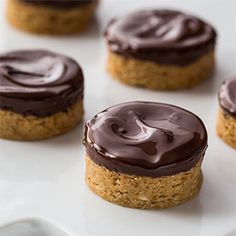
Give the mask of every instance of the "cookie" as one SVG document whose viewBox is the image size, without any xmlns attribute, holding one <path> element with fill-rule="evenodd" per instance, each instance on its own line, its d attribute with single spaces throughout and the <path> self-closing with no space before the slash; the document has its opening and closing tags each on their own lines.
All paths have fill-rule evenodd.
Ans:
<svg viewBox="0 0 236 236">
<path fill-rule="evenodd" d="M 105 36 L 108 47 L 108 57 L 107 68 L 112 77 L 126 84 L 136 86 L 157 90 L 171 90 L 189 88 L 194 86 L 207 79 L 212 75 L 214 68 L 214 55 L 216 40 L 216 32 L 213 27 L 200 19 L 190 15 L 181 12 L 169 10 L 142 10 L 126 16 L 122 18 L 114 19 L 109 23 L 105 32 Z"/>
<path fill-rule="evenodd" d="M 0 124 L 0 138 L 19 140 L 36 140 L 48 138 L 64 133 L 76 126 L 83 116 L 83 74 L 79 65 L 73 59 L 49 51 L 41 50 L 24 50 L 20 51 L 14 51 L 0 55 Z"/>
<path fill-rule="evenodd" d="M 201 164 L 207 147 L 207 133 L 203 122 L 194 114 L 181 108 L 172 105 L 152 102 L 128 102 L 111 107 L 99 113 L 86 123 L 84 142 L 86 149 L 86 181 L 91 190 L 104 199 L 118 205 L 134 208 L 168 208 L 182 203 L 192 198 L 199 192 L 202 182 Z"/>
<path fill-rule="evenodd" d="M 7 5 L 7 19 L 11 25 L 21 30 L 26 31 L 31 33 L 51 35 L 55 35 L 72 34 L 79 33 L 85 30 L 88 26 L 90 22 L 95 10 L 97 6 L 98 0 L 89 0 L 85 1 L 81 0 L 49 0 L 45 1 L 41 0 L 8 0 Z"/>
<path fill-rule="evenodd" d="M 217 132 L 219 136 L 223 141 L 229 145 L 234 148 L 236 148 L 236 77 L 232 78 L 234 79 L 231 79 L 224 81 L 219 90 L 219 102 L 220 106 L 218 114 L 217 127 Z"/>
</svg>

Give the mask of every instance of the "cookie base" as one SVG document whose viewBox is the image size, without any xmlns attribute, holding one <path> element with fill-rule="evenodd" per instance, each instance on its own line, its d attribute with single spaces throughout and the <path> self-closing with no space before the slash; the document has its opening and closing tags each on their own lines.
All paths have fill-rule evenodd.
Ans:
<svg viewBox="0 0 236 236">
<path fill-rule="evenodd" d="M 80 99 L 66 111 L 57 113 L 47 117 L 26 116 L 10 111 L 4 110 L 0 110 L 0 138 L 15 140 L 29 141 L 45 139 L 53 137 L 67 132 L 77 125 L 82 118 L 83 114 L 83 103 L 82 99 Z"/>
<path fill-rule="evenodd" d="M 108 201 L 125 207 L 149 209 L 156 208 L 169 208 L 183 203 L 192 198 L 199 192 L 202 183 L 201 160 L 191 169 L 185 172 L 182 172 L 175 175 L 169 176 L 157 177 L 157 178 L 129 175 L 112 171 L 98 165 L 88 156 L 86 158 L 86 181 L 90 189 L 99 196 Z"/>
<path fill-rule="evenodd" d="M 7 19 L 11 25 L 21 30 L 33 33 L 50 35 L 54 35 L 73 34 L 82 32 L 86 29 L 91 19 L 97 5 L 97 3 L 92 3 L 84 6 L 74 7 L 71 9 L 61 9 L 50 7 L 35 5 L 21 1 L 17 0 L 8 0 L 7 9 Z"/>
<path fill-rule="evenodd" d="M 182 66 L 160 64 L 143 60 L 123 56 L 109 51 L 107 67 L 109 72 L 113 78 L 118 80 L 126 84 L 134 86 L 144 87 L 149 89 L 158 90 L 174 90 L 194 87 L 201 82 L 207 79 L 212 75 L 214 68 L 214 51 L 210 51 L 194 62 L 190 64 Z"/>
<path fill-rule="evenodd" d="M 236 118 L 233 117 L 226 112 L 221 108 L 220 107 L 218 114 L 217 124 L 216 128 L 218 136 L 227 144 L 236 149 Z"/>
</svg>

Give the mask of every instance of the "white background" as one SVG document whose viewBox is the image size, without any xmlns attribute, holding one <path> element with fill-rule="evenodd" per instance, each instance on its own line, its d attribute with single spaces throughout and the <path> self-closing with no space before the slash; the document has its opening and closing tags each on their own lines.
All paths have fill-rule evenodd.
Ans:
<svg viewBox="0 0 236 236">
<path fill-rule="evenodd" d="M 63 136 L 46 141 L 36 142 L 30 142 L 0 141 L 0 224 L 22 217 L 35 217 L 46 218 L 76 236 L 119 236 L 167 235 L 180 236 L 186 235 L 197 236 L 236 236 L 236 151 L 227 146 L 216 136 L 215 125 L 218 105 L 217 96 L 217 90 L 222 80 L 236 72 L 236 0 L 106 0 L 102 0 L 97 15 L 97 21 L 84 35 L 73 37 L 59 37 L 55 38 L 35 36 L 23 33 L 12 28 L 4 20 L 4 1 L 0 0 L 0 52 L 22 48 L 44 48 L 69 55 L 77 60 L 83 68 L 85 77 L 85 121 L 92 117 L 97 112 L 113 104 L 133 100 L 148 100 L 171 103 L 189 109 L 201 117 L 206 124 L 209 134 L 209 145 L 203 165 L 204 177 L 204 182 L 201 192 L 196 198 L 181 206 L 165 210 L 139 210 L 129 209 L 113 205 L 104 201 L 89 191 L 84 180 L 84 149 L 81 143 L 83 135 L 83 124 L 73 131 Z M 217 68 L 214 78 L 192 90 L 173 92 L 158 92 L 129 87 L 121 84 L 110 79 L 105 69 L 106 59 L 106 49 L 103 38 L 104 27 L 112 16 L 118 15 L 152 6 L 182 9 L 206 19 L 215 26 L 219 34 L 217 46 Z"/>
</svg>

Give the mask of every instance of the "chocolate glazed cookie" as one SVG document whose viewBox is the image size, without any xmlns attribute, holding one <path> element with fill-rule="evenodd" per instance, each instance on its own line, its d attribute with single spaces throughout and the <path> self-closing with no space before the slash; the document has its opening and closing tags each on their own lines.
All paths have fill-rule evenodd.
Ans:
<svg viewBox="0 0 236 236">
<path fill-rule="evenodd" d="M 220 137 L 228 144 L 232 147 L 236 149 L 236 77 L 235 76 L 234 78 L 224 81 L 219 90 L 218 96 L 219 100 L 220 107 L 218 115 L 217 128 L 217 132 Z"/>
<path fill-rule="evenodd" d="M 144 10 L 129 15 L 125 17 L 111 20 L 106 30 L 105 35 L 109 51 L 108 66 L 109 72 L 115 77 L 128 84 L 142 86 L 154 89 L 174 89 L 190 87 L 209 77 L 212 72 L 214 63 L 214 51 L 216 39 L 216 33 L 213 27 L 200 19 L 190 15 L 176 11 L 168 10 Z"/>
<path fill-rule="evenodd" d="M 166 104 L 147 102 L 131 102 L 114 106 L 98 114 L 86 124 L 84 143 L 86 147 L 87 157 L 87 166 L 86 179 L 89 186 L 93 191 L 103 198 L 114 203 L 129 207 L 146 208 L 165 208 L 179 204 L 193 197 L 199 191 L 202 179 L 201 172 L 201 163 L 207 147 L 207 133 L 203 123 L 197 116 L 181 108 Z"/>
<path fill-rule="evenodd" d="M 7 11 L 7 18 L 10 24 L 11 24 L 17 28 L 32 33 L 52 35 L 59 34 L 72 34 L 79 33 L 85 30 L 88 26 L 90 22 L 99 0 L 90 0 L 86 1 L 82 0 L 45 0 L 47 1 L 39 0 L 8 0 Z"/>
<path fill-rule="evenodd" d="M 72 59 L 65 56 L 42 50 L 26 50 L 24 51 L 15 51 L 0 55 L 0 116 L 1 122 L 0 137 L 12 139 L 27 140 L 41 139 L 51 137 L 65 132 L 77 124 L 81 118 L 83 113 L 83 75 L 80 66 Z"/>
</svg>

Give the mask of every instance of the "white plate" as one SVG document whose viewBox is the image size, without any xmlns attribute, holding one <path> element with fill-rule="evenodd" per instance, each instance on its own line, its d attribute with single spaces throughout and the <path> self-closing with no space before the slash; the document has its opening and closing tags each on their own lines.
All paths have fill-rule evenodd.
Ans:
<svg viewBox="0 0 236 236">
<path fill-rule="evenodd" d="M 23 219 L 11 222 L 8 223 L 0 227 L 0 235 L 7 236 L 70 236 L 70 235 L 60 229 L 56 227 L 50 222 L 45 221 L 45 220 L 34 218 L 26 218 L 28 219 Z"/>
<path fill-rule="evenodd" d="M 80 236 L 95 236 L 166 235 L 181 236 L 185 235 L 198 236 L 236 236 L 236 151 L 227 146 L 215 135 L 215 124 L 218 104 L 217 99 L 217 89 L 224 78 L 236 72 L 236 13 L 236 0 L 230 0 L 107 0 L 103 0 L 98 13 L 99 23 L 93 26 L 86 34 L 76 37 L 62 37 L 54 38 L 29 35 L 13 29 L 4 22 L 4 15 L 3 0 L 0 0 L 1 17 L 0 22 L 0 51 L 4 51 L 21 48 L 46 48 L 72 56 L 81 64 L 86 78 L 85 103 L 86 112 L 84 120 L 89 119 L 97 112 L 113 104 L 131 100 L 149 100 L 172 103 L 190 110 L 197 114 L 204 120 L 209 132 L 209 145 L 203 167 L 204 175 L 204 182 L 201 192 L 195 199 L 181 206 L 166 210 L 154 211 L 128 209 L 110 204 L 89 191 L 84 181 L 84 149 L 81 143 L 83 135 L 83 125 L 63 136 L 46 141 L 36 142 L 28 142 L 0 141 L 0 223 L 4 224 L 10 220 L 33 217 L 46 219 L 73 235 Z M 206 19 L 215 26 L 219 34 L 217 49 L 217 69 L 214 79 L 208 81 L 193 90 L 176 92 L 156 92 L 135 88 L 128 87 L 110 79 L 105 70 L 106 50 L 102 35 L 105 25 L 112 16 L 151 6 L 171 7 L 186 10 Z"/>
</svg>

